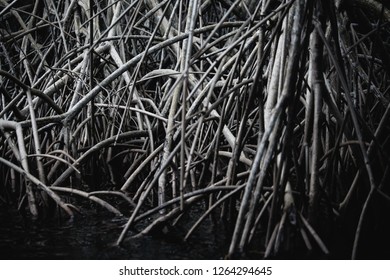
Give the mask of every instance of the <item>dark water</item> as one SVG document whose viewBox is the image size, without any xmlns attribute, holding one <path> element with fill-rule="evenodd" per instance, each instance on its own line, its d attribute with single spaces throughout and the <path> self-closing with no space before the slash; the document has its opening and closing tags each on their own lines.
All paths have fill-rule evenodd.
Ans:
<svg viewBox="0 0 390 280">
<path fill-rule="evenodd" d="M 188 242 L 181 242 L 185 232 L 178 232 L 167 235 L 157 234 L 134 239 L 129 239 L 120 247 L 113 245 L 117 239 L 127 219 L 119 217 L 105 217 L 101 214 L 91 213 L 77 218 L 73 221 L 61 221 L 55 220 L 42 222 L 26 219 L 14 211 L 7 210 L 0 210 L 0 259 L 7 259 L 137 259 L 222 259 L 226 251 L 226 241 L 220 231 L 210 222 L 205 223 Z"/>
</svg>

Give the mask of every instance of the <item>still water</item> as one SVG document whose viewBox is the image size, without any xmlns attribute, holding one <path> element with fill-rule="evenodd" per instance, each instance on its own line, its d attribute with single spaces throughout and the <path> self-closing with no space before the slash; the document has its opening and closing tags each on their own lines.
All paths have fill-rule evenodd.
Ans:
<svg viewBox="0 0 390 280">
<path fill-rule="evenodd" d="M 0 212 L 0 259 L 7 259 L 127 259 L 222 259 L 225 253 L 227 241 L 211 222 L 205 223 L 187 243 L 180 240 L 185 235 L 185 231 L 177 235 L 163 236 L 158 234 L 153 236 L 145 236 L 140 238 L 127 240 L 121 247 L 113 246 L 119 235 L 127 219 L 122 217 L 102 217 L 102 214 L 92 213 L 77 218 L 73 221 L 49 221 L 42 222 L 25 219 L 15 211 L 3 208 Z"/>
</svg>

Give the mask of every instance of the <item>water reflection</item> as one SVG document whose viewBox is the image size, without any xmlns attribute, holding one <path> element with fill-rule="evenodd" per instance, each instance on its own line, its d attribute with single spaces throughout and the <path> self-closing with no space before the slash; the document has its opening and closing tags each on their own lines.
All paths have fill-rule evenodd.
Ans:
<svg viewBox="0 0 390 280">
<path fill-rule="evenodd" d="M 221 259 L 226 251 L 226 241 L 212 223 L 204 224 L 195 235 L 186 243 L 182 242 L 180 238 L 167 238 L 161 235 L 147 236 L 135 239 L 128 239 L 121 247 L 113 246 L 121 231 L 127 219 L 123 218 L 102 217 L 98 214 L 90 214 L 83 217 L 79 217 L 73 221 L 61 222 L 57 221 L 35 222 L 25 219 L 15 212 L 6 211 L 0 211 L 0 259 L 7 259 Z"/>
</svg>

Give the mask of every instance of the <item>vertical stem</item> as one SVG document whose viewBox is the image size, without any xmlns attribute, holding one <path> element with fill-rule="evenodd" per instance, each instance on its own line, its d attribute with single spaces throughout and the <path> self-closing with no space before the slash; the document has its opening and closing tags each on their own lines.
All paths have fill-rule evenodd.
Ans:
<svg viewBox="0 0 390 280">
<path fill-rule="evenodd" d="M 94 88 L 94 53 L 93 49 L 94 41 L 94 23 L 93 0 L 89 0 L 89 38 L 90 48 L 89 53 L 90 73 L 89 88 L 92 89 Z M 89 145 L 92 146 L 95 144 L 94 138 L 95 130 L 95 110 L 96 112 L 95 103 L 95 98 L 92 98 L 90 103 L 91 105 L 91 118 L 89 136 L 89 141 L 90 141 Z M 91 174 L 92 184 L 95 184 L 95 157 L 93 156 L 91 160 Z"/>
<path fill-rule="evenodd" d="M 185 142 L 186 126 L 186 112 L 187 114 L 186 105 L 187 98 L 188 84 L 189 72 L 193 41 L 193 35 L 196 21 L 198 6 L 198 0 L 190 0 L 188 10 L 192 13 L 187 16 L 186 32 L 189 32 L 189 38 L 184 40 L 184 46 L 186 54 L 185 56 L 184 65 L 183 93 L 182 98 L 182 112 L 181 135 L 181 151 L 180 164 L 181 168 L 180 177 L 180 207 L 182 211 L 184 207 L 184 190 L 186 183 L 185 152 L 186 146 Z"/>
<path fill-rule="evenodd" d="M 314 114 L 313 129 L 312 150 L 311 171 L 309 191 L 309 223 L 315 226 L 318 222 L 319 196 L 319 167 L 321 134 L 320 123 L 320 119 L 322 112 L 322 95 L 324 83 L 322 71 L 322 63 L 323 45 L 319 36 L 317 29 L 314 29 L 311 35 L 310 48 L 311 52 L 310 57 L 310 67 L 312 78 L 312 88 L 313 92 L 312 97 L 314 101 Z M 320 18 L 321 15 L 321 4 L 318 0 L 315 5 L 315 15 Z"/>
<path fill-rule="evenodd" d="M 93 0 L 89 0 L 89 23 L 90 49 L 89 53 L 90 71 L 90 89 L 94 88 L 94 81 L 93 77 L 94 71 L 94 54 L 93 50 L 94 38 L 94 21 L 93 4 Z M 90 145 L 93 145 L 94 143 L 93 137 L 95 125 L 95 107 L 94 98 L 92 98 L 91 101 L 91 125 L 90 138 L 91 142 Z"/>
<path fill-rule="evenodd" d="M 37 155 L 36 159 L 39 175 L 40 180 L 45 184 L 46 180 L 42 163 L 42 159 L 39 155 L 41 154 L 40 143 L 38 134 L 38 130 L 36 122 L 35 114 L 33 106 L 32 98 L 30 89 L 28 89 L 26 93 L 29 106 L 31 121 L 33 140 L 34 140 L 35 152 L 38 156 Z"/>
<path fill-rule="evenodd" d="M 266 128 L 264 134 L 258 143 L 257 150 L 251 169 L 247 184 L 239 211 L 231 243 L 229 249 L 230 256 L 235 252 L 239 237 L 241 240 L 239 246 L 241 250 L 246 244 L 249 236 L 242 234 L 243 229 L 251 226 L 255 215 L 254 211 L 256 206 L 262 189 L 266 171 L 270 165 L 270 161 L 276 145 L 278 134 L 273 131 L 278 130 L 281 120 L 281 115 L 287 106 L 290 99 L 294 91 L 298 73 L 297 74 L 298 63 L 301 51 L 301 32 L 303 28 L 303 11 L 306 1 L 300 0 L 294 3 L 294 10 L 293 25 L 291 35 L 291 49 L 289 58 L 287 62 L 286 71 L 286 77 L 283 86 L 282 93 Z M 261 168 L 260 176 L 257 179 L 257 175 Z M 253 188 L 256 183 L 256 189 Z M 249 233 L 251 231 L 245 230 Z"/>
<path fill-rule="evenodd" d="M 16 134 L 17 142 L 18 146 L 17 157 L 18 157 L 23 169 L 29 174 L 29 168 L 27 158 L 27 154 L 25 146 L 23 133 L 21 125 L 17 122 L 4 120 L 0 119 L 0 129 L 7 128 L 15 130 Z M 26 181 L 26 191 L 30 212 L 34 217 L 38 216 L 38 209 L 37 209 L 35 196 L 30 182 Z"/>
</svg>

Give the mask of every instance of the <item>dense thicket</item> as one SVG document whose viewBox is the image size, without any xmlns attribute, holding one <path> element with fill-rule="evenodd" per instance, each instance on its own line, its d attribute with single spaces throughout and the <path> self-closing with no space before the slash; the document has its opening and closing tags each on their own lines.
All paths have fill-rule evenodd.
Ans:
<svg viewBox="0 0 390 280">
<path fill-rule="evenodd" d="M 390 12 L 377 0 L 342 1 L 270 0 L 249 1 L 147 0 L 73 0 L 1 1 L 0 28 L 0 203 L 4 205 L 16 204 L 21 212 L 26 211 L 35 217 L 46 216 L 56 206 L 61 214 L 73 216 L 76 210 L 82 211 L 82 200 L 88 200 L 118 215 L 128 216 L 129 220 L 117 242 L 121 243 L 139 221 L 148 219 L 149 223 L 139 234 L 147 234 L 162 224 L 178 224 L 189 207 L 201 207 L 203 214 L 182 237 L 187 240 L 202 221 L 214 215 L 231 225 L 229 258 L 252 249 L 264 257 L 389 257 L 389 212 L 390 204 L 389 175 Z"/>
</svg>

